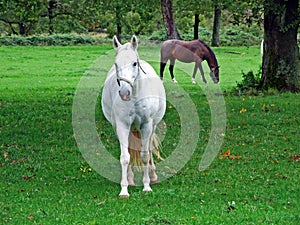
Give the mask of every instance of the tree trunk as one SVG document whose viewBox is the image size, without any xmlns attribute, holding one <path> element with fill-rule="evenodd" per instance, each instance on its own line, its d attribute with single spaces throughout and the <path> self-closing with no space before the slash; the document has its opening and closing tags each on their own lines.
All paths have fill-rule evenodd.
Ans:
<svg viewBox="0 0 300 225">
<path fill-rule="evenodd" d="M 19 23 L 18 21 L 19 29 L 19 34 L 22 36 L 26 35 L 26 29 L 24 24 L 21 20 Z"/>
<path fill-rule="evenodd" d="M 199 18 L 199 14 L 195 14 L 194 17 L 194 40 L 200 39 L 199 38 L 198 32 L 199 30 L 199 25 L 200 21 Z"/>
<path fill-rule="evenodd" d="M 122 21 L 121 10 L 121 6 L 118 4 L 116 7 L 116 16 L 117 32 L 117 37 L 120 43 L 121 43 L 121 38 L 122 28 L 121 19 Z"/>
<path fill-rule="evenodd" d="M 48 21 L 49 29 L 49 34 L 53 34 L 54 31 L 53 26 L 54 13 L 53 12 L 56 6 L 55 7 L 56 3 L 56 0 L 50 0 L 48 6 L 48 13 L 49 23 Z"/>
<path fill-rule="evenodd" d="M 177 31 L 174 19 L 172 5 L 172 0 L 161 0 L 161 6 L 163 19 L 166 31 L 167 37 L 169 39 L 180 39 L 179 36 L 178 31 Z"/>
<path fill-rule="evenodd" d="M 221 14 L 221 10 L 218 4 L 215 4 L 214 9 L 214 18 L 213 27 L 212 42 L 212 46 L 220 46 L 220 30 Z"/>
<path fill-rule="evenodd" d="M 299 0 L 264 0 L 264 49 L 261 81 L 259 87 L 262 88 L 275 88 L 281 91 L 299 91 L 300 70 L 299 69 L 299 49 L 297 43 L 297 33 L 299 25 L 299 19 L 298 8 Z"/>
</svg>

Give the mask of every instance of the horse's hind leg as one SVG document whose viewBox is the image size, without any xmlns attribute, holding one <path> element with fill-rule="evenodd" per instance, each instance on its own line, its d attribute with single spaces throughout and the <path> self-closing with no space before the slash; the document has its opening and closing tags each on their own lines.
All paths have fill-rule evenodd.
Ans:
<svg viewBox="0 0 300 225">
<path fill-rule="evenodd" d="M 150 157 L 149 165 L 150 167 L 150 175 L 149 173 L 150 178 L 150 182 L 151 184 L 155 184 L 158 183 L 158 179 L 157 175 L 155 171 L 156 167 L 154 163 L 152 151 L 151 150 Z"/>
<path fill-rule="evenodd" d="M 135 185 L 134 180 L 134 174 L 132 170 L 132 164 L 130 163 L 128 167 L 128 185 L 130 186 L 134 186 Z"/>
<path fill-rule="evenodd" d="M 132 164 L 137 167 L 141 166 L 140 158 L 141 144 L 141 136 L 139 131 L 133 130 L 135 131 L 130 131 L 129 138 L 129 148 L 128 148 L 130 155 L 130 163 L 128 167 L 128 184 L 129 186 L 133 186 L 135 185 L 134 180 L 134 174 L 132 168 Z"/>
<path fill-rule="evenodd" d="M 173 58 L 170 59 L 170 64 L 169 69 L 171 76 L 172 80 L 174 83 L 178 83 L 174 76 L 174 71 L 175 59 Z"/>
<path fill-rule="evenodd" d="M 166 64 L 166 63 L 161 62 L 160 65 L 160 79 L 163 80 L 163 74 Z"/>
</svg>

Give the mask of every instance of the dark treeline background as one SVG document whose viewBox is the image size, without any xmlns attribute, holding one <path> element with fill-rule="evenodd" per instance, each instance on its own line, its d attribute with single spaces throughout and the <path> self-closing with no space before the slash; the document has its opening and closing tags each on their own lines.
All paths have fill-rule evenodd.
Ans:
<svg viewBox="0 0 300 225">
<path fill-rule="evenodd" d="M 199 38 L 209 43 L 213 46 L 228 45 L 251 45 L 260 43 L 264 38 L 263 51 L 262 75 L 259 87 L 274 87 L 280 90 L 300 91 L 300 73 L 299 50 L 297 38 L 300 20 L 300 11 L 299 0 L 188 0 L 184 1 L 178 0 L 124 0 L 120 1 L 98 0 L 0 0 L 0 35 L 5 36 L 16 35 L 20 36 L 77 33 L 91 33 L 111 36 L 116 34 L 120 41 L 123 36 L 135 34 L 141 36 L 145 36 L 151 40 L 162 40 L 175 38 L 179 39 L 190 40 Z M 46 42 L 51 44 L 57 40 L 57 36 Z M 72 42 L 80 42 L 83 40 L 76 40 Z M 84 39 L 84 44 L 88 41 Z"/>
<path fill-rule="evenodd" d="M 153 0 L 124 0 L 120 1 L 100 0 L 0 0 L 0 33 L 3 35 L 20 35 L 24 36 L 40 34 L 69 33 L 73 32 L 78 33 L 86 33 L 90 32 L 103 33 L 111 36 L 115 34 L 124 35 L 129 35 L 134 34 L 147 36 L 153 39 L 167 39 L 163 19 L 162 5 L 163 1 Z M 243 35 L 244 31 L 253 35 L 250 41 L 256 42 L 262 38 L 262 12 L 263 4 L 261 0 L 254 0 L 250 1 L 246 0 L 239 1 L 235 0 L 191 0 L 187 1 L 173 0 L 173 10 L 176 27 L 182 39 L 190 40 L 196 37 L 211 38 L 216 31 L 213 26 L 216 13 L 216 9 L 219 9 L 219 26 L 223 34 L 238 34 Z"/>
</svg>

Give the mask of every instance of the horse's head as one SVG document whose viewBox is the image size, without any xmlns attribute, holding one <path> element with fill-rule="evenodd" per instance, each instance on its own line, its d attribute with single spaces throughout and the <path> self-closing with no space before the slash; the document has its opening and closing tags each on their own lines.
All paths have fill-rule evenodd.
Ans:
<svg viewBox="0 0 300 225">
<path fill-rule="evenodd" d="M 210 75 L 212 79 L 214 82 L 214 83 L 218 83 L 219 81 L 219 70 L 220 66 L 215 67 L 211 68 L 211 70 Z"/>
<path fill-rule="evenodd" d="M 139 59 L 137 51 L 138 44 L 136 36 L 133 36 L 130 43 L 123 44 L 122 46 L 115 35 L 113 38 L 113 46 L 117 51 L 117 55 L 115 60 L 116 80 L 119 86 L 119 94 L 122 100 L 129 101 L 134 91 L 135 87 L 136 80 L 139 74 Z"/>
</svg>

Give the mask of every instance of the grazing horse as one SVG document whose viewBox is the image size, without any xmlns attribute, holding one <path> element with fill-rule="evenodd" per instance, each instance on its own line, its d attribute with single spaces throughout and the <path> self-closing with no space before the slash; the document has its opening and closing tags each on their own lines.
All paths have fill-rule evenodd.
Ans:
<svg viewBox="0 0 300 225">
<path fill-rule="evenodd" d="M 121 176 L 121 191 L 118 197 L 129 197 L 128 189 L 128 185 L 134 185 L 133 174 L 131 166 L 132 156 L 139 155 L 144 173 L 143 178 L 144 191 L 148 192 L 152 190 L 149 182 L 153 183 L 157 182 L 157 176 L 155 172 L 155 167 L 152 155 L 156 139 L 155 130 L 157 125 L 163 117 L 166 109 L 166 97 L 165 90 L 161 81 L 153 68 L 147 62 L 140 60 L 137 51 L 138 44 L 136 36 L 132 36 L 131 43 L 121 45 L 116 36 L 113 36 L 113 45 L 117 52 L 114 64 L 107 75 L 102 94 L 102 110 L 107 120 L 111 123 L 115 130 L 119 140 L 121 152 L 120 159 L 121 167 L 122 171 Z"/>
<path fill-rule="evenodd" d="M 170 64 L 169 69 L 173 82 L 177 83 L 173 73 L 175 61 L 177 59 L 180 61 L 187 63 L 195 62 L 194 73 L 193 71 L 192 82 L 195 83 L 195 76 L 199 67 L 199 69 L 204 83 L 208 83 L 205 78 L 203 69 L 201 64 L 203 60 L 206 60 L 210 69 L 210 75 L 215 84 L 219 82 L 219 68 L 217 60 L 214 53 L 208 45 L 204 42 L 200 40 L 186 41 L 182 41 L 173 39 L 175 40 L 168 40 L 164 42 L 161 48 L 160 75 L 161 80 L 163 80 L 163 75 L 164 69 L 168 60 L 170 60 Z"/>
</svg>

